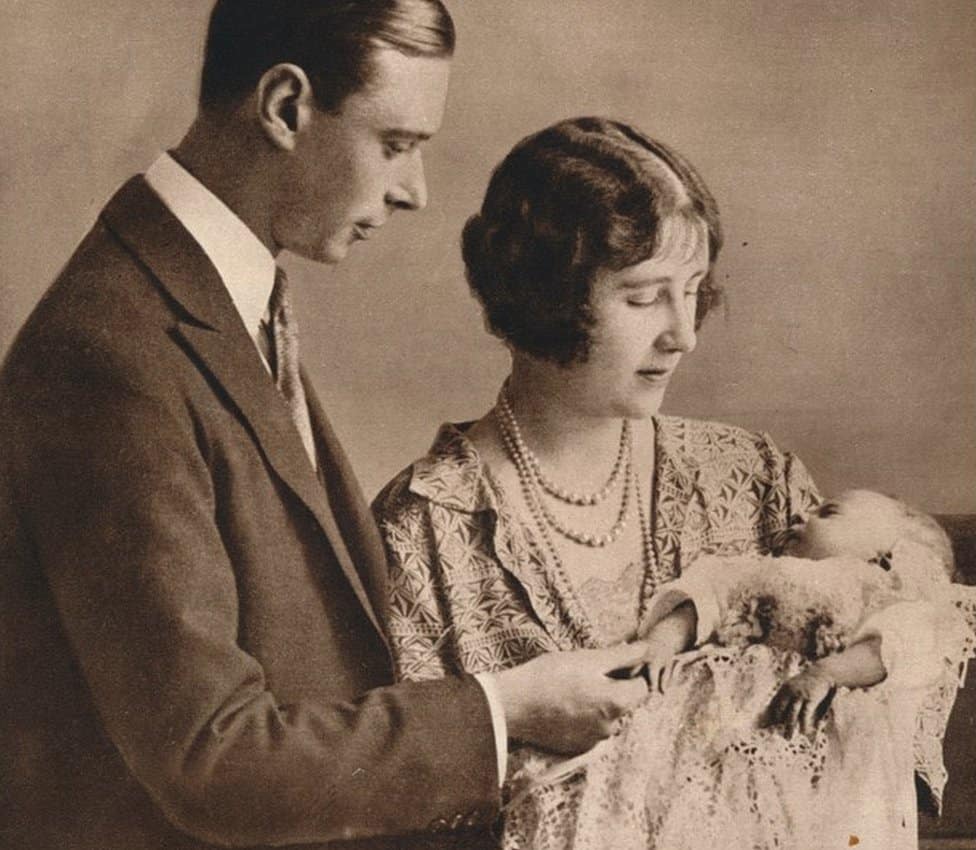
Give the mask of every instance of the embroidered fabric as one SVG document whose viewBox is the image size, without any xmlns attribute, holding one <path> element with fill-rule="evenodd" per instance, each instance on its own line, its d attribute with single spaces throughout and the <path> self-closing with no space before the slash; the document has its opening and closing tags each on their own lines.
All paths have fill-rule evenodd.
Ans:
<svg viewBox="0 0 976 850">
<path fill-rule="evenodd" d="M 941 769 L 941 753 L 926 753 L 927 742 L 940 739 L 945 727 L 924 728 L 944 712 L 923 710 L 936 693 L 950 704 L 966 661 L 976 649 L 976 589 L 949 585 L 939 567 L 919 559 L 899 575 L 857 559 L 837 558 L 818 562 L 747 555 L 736 559 L 704 557 L 687 572 L 711 577 L 721 616 L 717 642 L 693 651 L 664 694 L 652 694 L 615 737 L 599 745 L 589 756 L 565 762 L 526 749 L 515 754 L 503 841 L 506 850 L 627 850 L 776 847 L 784 850 L 852 846 L 882 850 L 914 850 L 917 846 L 914 788 L 910 780 L 914 762 Z M 881 632 L 887 663 L 898 665 L 897 653 L 908 654 L 912 673 L 866 690 L 843 692 L 835 700 L 826 726 L 811 738 L 799 734 L 787 741 L 779 730 L 762 728 L 762 715 L 780 684 L 825 650 L 811 639 L 811 624 L 825 625 L 840 645 L 868 631 Z M 770 602 L 766 634 L 736 628 L 758 594 Z M 939 797 L 945 780 L 944 771 L 924 776 Z M 894 627 L 875 616 L 899 607 Z M 923 599 L 925 619 L 909 606 Z"/>
<path fill-rule="evenodd" d="M 389 632 L 400 678 L 422 680 L 464 671 L 491 672 L 514 666 L 547 651 L 604 645 L 609 636 L 588 618 L 577 596 L 547 564 L 543 547 L 497 488 L 461 427 L 443 426 L 429 454 L 399 475 L 382 492 L 374 505 L 391 562 Z M 661 708 L 659 695 L 634 714 L 633 724 L 594 752 L 604 755 L 584 767 L 577 761 L 557 765 L 570 777 L 518 799 L 529 783 L 554 766 L 553 759 L 525 749 L 512 749 L 505 792 L 510 804 L 508 846 L 559 847 L 683 847 L 681 835 L 690 825 L 696 848 L 732 846 L 725 840 L 700 840 L 708 806 L 692 790 L 697 784 L 676 778 L 673 765 L 697 752 L 723 752 L 727 767 L 716 775 L 716 762 L 705 763 L 698 784 L 712 782 L 713 800 L 728 800 L 727 810 L 714 806 L 717 832 L 720 813 L 753 799 L 750 827 L 777 836 L 777 827 L 762 820 L 762 811 L 799 790 L 790 784 L 792 771 L 811 775 L 810 749 L 799 740 L 788 747 L 745 724 L 777 682 L 800 662 L 798 655 L 758 646 L 712 647 L 667 692 L 670 708 Z M 729 556 L 780 550 L 793 516 L 809 513 L 820 499 L 800 460 L 779 451 L 767 436 L 716 423 L 660 417 L 656 419 L 656 462 L 651 503 L 656 571 L 648 571 L 639 594 L 645 611 L 661 577 L 685 577 L 695 571 L 687 566 L 707 553 Z M 864 799 L 915 842 L 915 796 L 911 762 L 938 795 L 945 781 L 940 748 L 965 657 L 971 654 L 976 621 L 975 589 L 944 585 L 952 604 L 967 615 L 970 629 L 955 662 L 945 662 L 946 675 L 926 691 L 921 709 L 888 711 L 885 685 L 839 695 L 823 744 L 827 767 L 838 771 L 815 784 L 858 793 L 842 804 Z M 705 704 L 711 691 L 694 688 L 696 677 L 714 681 L 712 692 L 727 694 L 722 711 L 740 717 L 748 734 L 736 743 L 735 760 L 719 747 Z M 605 840 L 596 836 L 606 821 L 601 814 L 572 840 L 569 826 L 584 794 L 616 794 L 613 811 L 638 820 L 608 824 Z M 659 759 L 660 816 L 646 822 L 649 780 L 614 784 L 607 778 L 642 764 L 646 775 L 655 763 Z M 909 718 L 909 729 L 901 729 L 900 767 L 893 760 L 891 717 Z M 630 833 L 621 824 L 636 822 L 657 830 L 652 841 L 643 826 Z M 918 717 L 913 753 L 910 725 Z M 897 789 L 883 784 L 897 772 Z M 855 813 L 866 827 L 871 813 Z M 889 846 L 899 848 L 900 832 Z M 640 728 L 656 733 L 642 738 Z M 618 750 L 617 740 L 632 742 Z M 635 616 L 630 607 L 620 618 Z M 670 845 L 661 836 L 677 836 Z M 753 660 L 738 664 L 740 654 Z"/>
<path fill-rule="evenodd" d="M 856 836 L 860 847 L 882 850 L 912 850 L 917 826 L 890 769 L 895 764 L 910 773 L 906 747 L 898 748 L 887 688 L 839 696 L 830 723 L 812 739 L 799 735 L 788 741 L 778 731 L 760 728 L 756 721 L 784 678 L 801 670 L 803 660 L 795 653 L 754 644 L 748 647 L 707 647 L 699 651 L 664 695 L 652 694 L 619 735 L 601 744 L 575 776 L 516 797 L 506 812 L 504 846 L 510 850 L 594 850 L 611 847 L 617 850 L 699 850 L 705 846 L 749 850 L 757 847 L 807 850 L 811 847 L 847 847 L 851 836 Z M 529 783 L 551 766 L 543 755 L 523 756 L 514 785 Z"/>
</svg>

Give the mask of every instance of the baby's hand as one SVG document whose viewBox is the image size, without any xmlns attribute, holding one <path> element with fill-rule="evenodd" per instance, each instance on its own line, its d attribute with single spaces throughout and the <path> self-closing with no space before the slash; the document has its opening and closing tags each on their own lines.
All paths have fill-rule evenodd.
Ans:
<svg viewBox="0 0 976 850">
<path fill-rule="evenodd" d="M 644 657 L 648 672 L 648 681 L 651 688 L 662 693 L 679 664 L 678 655 L 693 645 L 697 622 L 696 612 L 692 603 L 685 602 L 649 629 L 644 638 L 648 647 Z"/>
<path fill-rule="evenodd" d="M 800 673 L 786 680 L 775 695 L 766 712 L 765 725 L 772 726 L 781 726 L 784 736 L 789 739 L 797 729 L 807 735 L 812 736 L 825 720 L 836 691 L 836 685 L 833 679 L 816 663 L 810 665 Z"/>
</svg>

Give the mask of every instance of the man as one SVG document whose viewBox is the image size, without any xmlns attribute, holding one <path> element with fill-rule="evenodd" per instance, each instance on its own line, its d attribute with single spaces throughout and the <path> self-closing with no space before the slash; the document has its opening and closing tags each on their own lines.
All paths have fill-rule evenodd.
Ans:
<svg viewBox="0 0 976 850">
<path fill-rule="evenodd" d="M 643 647 L 547 656 L 496 676 L 395 685 L 383 628 L 385 562 L 372 520 L 324 413 L 297 373 L 296 340 L 286 285 L 273 260 L 282 249 L 333 264 L 399 210 L 419 209 L 427 202 L 420 148 L 441 124 L 454 36 L 450 18 L 438 0 L 220 0 L 211 15 L 197 119 L 178 148 L 120 189 L 23 328 L 0 373 L 0 625 L 3 710 L 0 722 L 0 845 L 19 848 L 186 848 L 351 842 L 357 846 L 405 846 L 378 836 L 470 829 L 496 818 L 508 736 L 566 752 L 582 751 L 609 733 L 614 719 L 640 699 L 645 686 L 605 675 L 638 663 Z"/>
</svg>

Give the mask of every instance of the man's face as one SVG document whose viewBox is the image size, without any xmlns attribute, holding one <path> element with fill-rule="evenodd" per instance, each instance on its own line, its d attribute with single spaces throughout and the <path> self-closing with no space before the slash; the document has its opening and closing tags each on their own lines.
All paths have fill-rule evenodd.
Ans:
<svg viewBox="0 0 976 850">
<path fill-rule="evenodd" d="M 278 246 L 319 262 L 336 263 L 343 259 L 353 242 L 369 239 L 396 209 L 418 210 L 426 206 L 427 194 L 420 146 L 440 128 L 446 99 L 450 62 L 440 58 L 409 57 L 392 49 L 376 49 L 373 54 L 374 79 L 370 84 L 346 98 L 336 115 L 314 108 L 309 125 L 300 133 L 273 219 L 273 237 Z"/>
</svg>

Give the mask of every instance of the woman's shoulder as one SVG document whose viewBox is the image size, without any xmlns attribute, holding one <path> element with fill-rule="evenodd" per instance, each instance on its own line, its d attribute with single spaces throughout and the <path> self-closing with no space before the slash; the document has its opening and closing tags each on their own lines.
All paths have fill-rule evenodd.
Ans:
<svg viewBox="0 0 976 850">
<path fill-rule="evenodd" d="M 659 442 L 667 449 L 674 452 L 694 465 L 703 465 L 715 460 L 728 460 L 730 456 L 748 456 L 760 461 L 767 461 L 771 456 L 779 457 L 783 454 L 766 431 L 755 431 L 736 425 L 715 421 L 673 416 L 658 416 Z"/>
<path fill-rule="evenodd" d="M 470 423 L 446 423 L 441 425 L 428 452 L 402 470 L 385 485 L 373 501 L 373 510 L 379 522 L 395 522 L 406 515 L 425 510 L 431 503 L 453 510 L 472 512 L 484 508 L 487 497 L 483 466 L 477 452 L 466 434 Z"/>
</svg>

